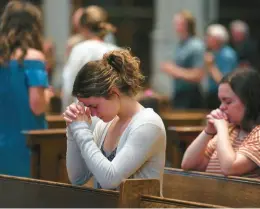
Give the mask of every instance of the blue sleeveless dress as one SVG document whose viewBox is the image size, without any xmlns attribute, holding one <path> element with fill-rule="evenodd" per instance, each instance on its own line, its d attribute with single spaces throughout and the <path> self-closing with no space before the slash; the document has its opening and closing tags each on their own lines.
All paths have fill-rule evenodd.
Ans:
<svg viewBox="0 0 260 209">
<path fill-rule="evenodd" d="M 30 152 L 26 145 L 26 138 L 21 132 L 25 130 L 43 129 L 47 128 L 47 124 L 45 120 L 45 115 L 35 116 L 30 108 L 29 99 L 29 87 L 41 87 L 45 88 L 48 87 L 48 80 L 47 73 L 45 69 L 45 63 L 38 60 L 25 60 L 19 64 L 16 60 L 12 60 L 5 66 L 0 66 L 0 174 L 13 175 L 15 176 L 30 177 Z"/>
</svg>

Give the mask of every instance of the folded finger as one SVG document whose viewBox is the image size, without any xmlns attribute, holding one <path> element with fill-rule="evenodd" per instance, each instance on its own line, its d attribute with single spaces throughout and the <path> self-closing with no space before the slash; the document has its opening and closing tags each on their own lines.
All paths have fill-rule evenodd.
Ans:
<svg viewBox="0 0 260 209">
<path fill-rule="evenodd" d="M 78 118 L 76 117 L 78 116 L 69 110 L 66 110 L 63 114 L 63 116 L 65 116 L 72 119 Z"/>
<path fill-rule="evenodd" d="M 216 110 L 215 110 L 213 111 L 212 111 L 210 115 L 215 118 L 218 118 L 218 114 Z"/>
<path fill-rule="evenodd" d="M 219 109 L 217 109 L 216 112 L 217 116 L 222 119 L 223 117 L 224 119 L 224 115 L 223 112 Z"/>
<path fill-rule="evenodd" d="M 78 109 L 76 105 L 77 104 L 73 104 L 71 105 L 66 109 L 68 110 L 75 114 L 79 114 L 80 111 Z"/>
<path fill-rule="evenodd" d="M 70 123 L 74 121 L 72 120 L 66 116 L 62 117 L 64 118 L 65 122 Z"/>
<path fill-rule="evenodd" d="M 82 114 L 86 111 L 84 111 L 85 108 L 83 103 L 82 102 L 78 102 L 78 105 L 77 103 L 76 107 L 81 114 Z"/>
<path fill-rule="evenodd" d="M 208 122 L 212 124 L 214 124 L 215 120 L 213 119 L 209 119 Z"/>
</svg>

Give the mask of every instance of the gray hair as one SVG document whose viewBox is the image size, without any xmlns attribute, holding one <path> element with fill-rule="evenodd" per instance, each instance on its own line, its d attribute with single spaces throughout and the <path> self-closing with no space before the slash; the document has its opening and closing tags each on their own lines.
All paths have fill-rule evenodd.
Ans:
<svg viewBox="0 0 260 209">
<path fill-rule="evenodd" d="M 232 21 L 230 25 L 230 29 L 233 30 L 241 32 L 247 34 L 249 33 L 249 27 L 247 23 L 241 20 L 235 20 L 233 21 Z"/>
<path fill-rule="evenodd" d="M 223 25 L 219 24 L 214 24 L 210 25 L 207 29 L 207 35 L 212 36 L 218 39 L 224 43 L 228 42 L 229 40 L 229 35 L 227 30 Z"/>
</svg>

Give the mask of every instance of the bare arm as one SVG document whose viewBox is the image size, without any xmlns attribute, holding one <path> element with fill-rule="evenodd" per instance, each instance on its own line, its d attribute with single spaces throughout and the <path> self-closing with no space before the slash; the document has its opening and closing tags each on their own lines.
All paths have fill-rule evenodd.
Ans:
<svg viewBox="0 0 260 209">
<path fill-rule="evenodd" d="M 47 102 L 45 98 L 44 88 L 38 87 L 33 87 L 29 88 L 29 89 L 30 107 L 32 111 L 35 115 L 40 115 L 46 111 L 47 107 Z"/>
<path fill-rule="evenodd" d="M 208 72 L 209 70 L 210 75 L 216 83 L 219 83 L 221 80 L 223 76 L 219 69 L 214 65 L 208 67 Z"/>
<path fill-rule="evenodd" d="M 257 167 L 257 164 L 255 163 L 250 159 L 244 155 L 235 152 L 229 140 L 229 136 L 227 122 L 223 120 L 216 120 L 216 125 L 218 134 L 217 135 L 218 139 L 217 140 L 217 152 L 220 163 L 221 169 L 224 175 L 241 175 L 249 172 L 253 170 Z"/>
<path fill-rule="evenodd" d="M 191 64 L 191 68 L 187 69 L 185 69 L 181 67 L 178 66 L 178 67 L 180 71 L 180 76 L 179 74 L 180 79 L 182 79 L 191 82 L 199 83 L 202 79 L 204 75 L 203 65 L 204 63 L 204 48 L 201 44 L 201 46 L 198 46 L 192 50 L 192 52 L 190 56 Z"/>
<path fill-rule="evenodd" d="M 187 69 L 189 70 L 185 69 L 184 69 L 180 67 L 178 67 L 179 69 L 179 78 L 184 80 L 196 83 L 199 83 L 203 77 L 204 75 L 204 73 L 202 69 L 201 68 L 197 68 Z"/>
<path fill-rule="evenodd" d="M 190 68 L 185 68 L 178 65 L 174 63 L 167 63 L 163 64 L 162 69 L 162 70 L 170 75 L 175 78 L 185 80 L 189 82 L 199 83 L 202 79 L 204 75 L 203 65 L 204 63 L 204 48 L 201 44 L 201 46 L 197 46 L 197 47 L 193 49 L 189 55 L 190 64 Z"/>
<path fill-rule="evenodd" d="M 185 170 L 192 170 L 205 171 L 206 167 L 208 164 L 209 160 L 205 155 L 205 151 L 207 147 L 208 143 L 211 138 L 211 136 L 206 134 L 203 130 L 200 134 L 192 143 L 187 149 L 185 153 L 183 158 L 181 167 Z"/>
<path fill-rule="evenodd" d="M 235 57 L 230 54 L 224 54 L 221 58 L 221 63 L 218 67 L 217 64 L 216 65 L 215 60 L 214 55 L 208 52 L 209 53 L 206 53 L 204 58 L 205 60 L 205 65 L 206 69 L 209 73 L 209 74 L 216 83 L 219 83 L 224 75 L 234 70 L 236 66 L 237 62 L 236 61 L 236 57 Z"/>
<path fill-rule="evenodd" d="M 45 87 L 39 86 L 32 86 L 30 87 L 29 88 L 29 101 L 30 107 L 32 111 L 35 115 L 39 115 L 45 112 L 47 108 L 47 103 L 48 105 L 47 99 L 45 95 Z M 32 60 L 38 60 L 44 62 L 45 62 L 45 58 L 43 53 L 37 50 L 33 49 L 29 49 L 26 56 L 25 55 L 25 59 Z M 41 73 L 45 73 L 47 72 L 43 72 Z"/>
</svg>

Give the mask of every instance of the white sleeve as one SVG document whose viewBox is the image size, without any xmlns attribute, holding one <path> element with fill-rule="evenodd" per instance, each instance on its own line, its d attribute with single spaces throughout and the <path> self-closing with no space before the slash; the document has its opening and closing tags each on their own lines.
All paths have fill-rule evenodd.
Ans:
<svg viewBox="0 0 260 209">
<path fill-rule="evenodd" d="M 104 189 L 108 189 L 117 188 L 124 179 L 126 179 L 136 172 L 154 153 L 156 153 L 161 143 L 165 143 L 165 133 L 163 129 L 153 124 L 149 123 L 141 125 L 130 133 L 122 149 L 115 157 L 111 163 L 104 155 L 93 140 L 93 134 L 89 129 L 87 124 L 83 122 L 74 122 L 69 125 L 73 138 L 76 142 L 81 152 L 83 158 L 90 171 L 92 172 L 96 179 Z"/>
<path fill-rule="evenodd" d="M 82 185 L 84 184 L 91 178 L 92 174 L 89 170 L 83 159 L 81 155 L 80 150 L 76 142 L 72 138 L 72 136 L 68 128 L 67 129 L 67 146 L 66 159 L 66 163 L 67 171 L 70 182 L 74 185 Z"/>
<path fill-rule="evenodd" d="M 67 127 L 67 145 L 66 160 L 66 164 L 68 176 L 71 183 L 75 185 L 82 185 L 86 183 L 93 175 L 92 174 L 88 168 L 83 158 L 82 157 L 81 153 L 76 141 L 74 140 L 73 139 L 72 135 L 69 129 Z M 93 132 L 96 127 L 97 122 L 101 120 L 96 117 L 92 118 L 91 132 Z"/>
</svg>

